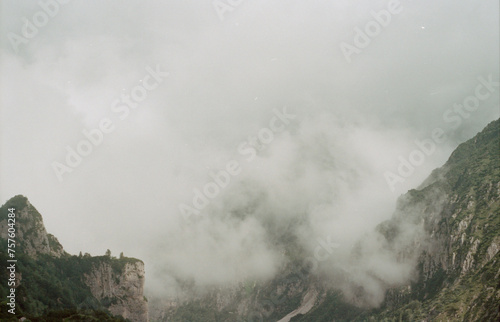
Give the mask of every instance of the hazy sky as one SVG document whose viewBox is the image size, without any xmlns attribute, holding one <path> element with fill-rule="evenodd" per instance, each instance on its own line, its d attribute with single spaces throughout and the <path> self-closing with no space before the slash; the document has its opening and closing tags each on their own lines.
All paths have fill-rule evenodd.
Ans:
<svg viewBox="0 0 500 322">
<path fill-rule="evenodd" d="M 3 0 L 0 4 L 1 31 L 0 94 L 0 203 L 19 193 L 27 196 L 43 216 L 47 230 L 57 237 L 69 253 L 88 252 L 94 255 L 103 255 L 106 249 L 145 260 L 150 280 L 170 281 L 173 277 L 194 279 L 200 285 L 271 276 L 282 261 L 279 248 L 274 246 L 276 236 L 293 236 L 313 249 L 316 238 L 330 236 L 345 248 L 378 223 L 391 216 L 397 196 L 420 184 L 433 169 L 443 164 L 453 149 L 499 115 L 499 33 L 499 4 L 497 0 L 477 1 L 361 1 L 103 1 L 73 0 L 66 3 L 44 0 L 46 13 L 37 1 Z M 202 189 L 213 180 L 209 173 L 226 169 L 231 160 L 237 162 L 238 173 L 203 210 L 203 221 L 185 222 L 178 205 L 193 206 L 194 189 Z M 418 148 L 414 140 L 429 140 L 437 127 L 449 137 L 438 145 L 413 172 L 391 190 L 383 174 L 398 173 L 399 157 L 406 159 Z M 54 164 L 66 164 L 67 146 L 74 150 L 85 137 L 82 131 L 96 129 L 103 120 L 109 130 L 73 170 L 57 177 Z M 480 88 L 479 107 L 462 115 L 453 107 L 455 103 L 474 102 L 481 77 L 494 83 Z M 260 133 L 264 145 L 254 158 L 251 137 Z M 344 55 L 342 48 L 355 48 L 355 53 Z M 277 122 L 280 113 L 294 116 Z M 358 34 L 368 27 L 372 37 Z M 272 122 L 280 131 L 269 131 Z M 131 96 L 132 103 L 119 102 Z"/>
</svg>

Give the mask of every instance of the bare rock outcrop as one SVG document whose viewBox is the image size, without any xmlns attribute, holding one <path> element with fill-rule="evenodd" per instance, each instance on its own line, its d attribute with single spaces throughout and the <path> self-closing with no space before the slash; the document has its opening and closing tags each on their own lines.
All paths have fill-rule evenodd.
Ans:
<svg viewBox="0 0 500 322">
<path fill-rule="evenodd" d="M 145 275 L 144 262 L 137 260 L 127 260 L 119 270 L 110 263 L 103 261 L 93 267 L 89 274 L 85 274 L 85 282 L 89 287 L 93 296 L 103 303 L 108 304 L 108 309 L 112 314 L 121 316 L 132 321 L 148 321 L 148 309 L 147 302 L 143 294 Z M 118 261 L 122 260 L 114 259 Z"/>
</svg>

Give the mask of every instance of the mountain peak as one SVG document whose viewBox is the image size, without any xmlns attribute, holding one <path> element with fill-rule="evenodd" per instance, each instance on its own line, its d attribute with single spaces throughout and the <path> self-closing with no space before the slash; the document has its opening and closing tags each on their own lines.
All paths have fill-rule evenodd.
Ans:
<svg viewBox="0 0 500 322">
<path fill-rule="evenodd" d="M 8 209 L 14 209 L 15 217 L 16 239 L 16 250 L 36 259 L 41 254 L 47 254 L 56 257 L 60 257 L 66 253 L 56 237 L 47 233 L 41 215 L 25 196 L 21 195 L 16 195 L 7 201 L 0 209 L 0 237 L 4 239 L 8 239 L 8 223 L 7 216 L 9 212 Z"/>
</svg>

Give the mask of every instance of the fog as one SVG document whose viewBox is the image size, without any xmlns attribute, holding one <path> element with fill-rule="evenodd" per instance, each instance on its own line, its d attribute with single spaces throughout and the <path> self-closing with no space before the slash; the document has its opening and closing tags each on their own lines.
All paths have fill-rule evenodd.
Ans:
<svg viewBox="0 0 500 322">
<path fill-rule="evenodd" d="M 329 239 L 339 245 L 321 268 L 349 267 L 346 261 L 353 246 L 393 213 L 398 196 L 417 186 L 436 168 L 443 164 L 453 149 L 499 116 L 499 42 L 499 2 L 413 1 L 235 1 L 231 2 L 189 1 L 51 1 L 45 24 L 37 1 L 1 1 L 0 129 L 0 198 L 2 203 L 17 194 L 25 194 L 42 215 L 48 232 L 54 234 L 69 253 L 87 252 L 100 256 L 109 248 L 112 252 L 145 260 L 148 292 L 162 296 L 175 294 L 180 283 L 189 282 L 198 287 L 228 285 L 245 280 L 265 280 L 273 277 L 286 261 L 285 246 L 297 245 L 312 255 L 320 240 Z M 368 304 L 378 304 L 382 286 L 368 282 L 363 271 L 374 268 L 387 273 L 387 282 L 397 284 L 411 277 L 411 265 L 398 265 L 374 245 L 369 257 L 361 261 L 349 278 L 373 288 Z M 376 24 L 381 10 L 394 12 L 371 38 L 366 36 L 365 27 Z M 86 156 L 68 158 L 68 148 L 76 152 L 86 133 L 94 133 L 95 144 L 80 145 Z M 418 149 L 420 158 L 403 176 L 399 168 Z M 459 112 L 453 104 L 466 104 L 468 96 L 477 97 L 478 106 Z M 355 47 L 359 31 L 365 34 L 364 45 Z M 444 137 L 438 143 L 433 137 L 436 129 L 441 129 Z M 356 51 L 345 53 L 346 44 Z"/>
</svg>

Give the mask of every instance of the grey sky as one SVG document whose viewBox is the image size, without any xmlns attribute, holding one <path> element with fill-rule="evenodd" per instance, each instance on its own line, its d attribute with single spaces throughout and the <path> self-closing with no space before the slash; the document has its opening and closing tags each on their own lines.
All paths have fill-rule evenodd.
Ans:
<svg viewBox="0 0 500 322">
<path fill-rule="evenodd" d="M 7 34 L 20 34 L 25 22 L 42 10 L 37 1 L 1 1 L 0 129 L 0 203 L 17 194 L 26 195 L 42 214 L 48 231 L 57 236 L 68 252 L 102 254 L 108 249 L 145 260 L 152 280 L 167 281 L 173 277 L 192 278 L 201 285 L 273 275 L 282 258 L 270 244 L 274 230 L 283 232 L 294 222 L 291 234 L 312 248 L 316 236 L 330 236 L 346 246 L 390 216 L 398 195 L 418 185 L 434 168 L 443 164 L 454 148 L 499 116 L 499 87 L 455 129 L 442 118 L 445 111 L 474 93 L 480 76 L 499 80 L 499 1 L 400 1 L 402 9 L 349 64 L 340 48 L 341 42 L 352 44 L 356 29 L 375 19 L 369 13 L 387 9 L 388 1 L 242 1 L 220 19 L 211 1 L 73 1 L 58 5 L 58 11 L 16 54 Z M 210 218 L 191 227 L 180 219 L 178 204 L 191 202 L 194 188 L 202 189 L 211 180 L 209 172 L 224 169 L 232 158 L 241 164 L 241 170 L 203 212 Z M 392 193 L 383 177 L 386 171 L 397 172 L 399 155 L 405 158 L 416 148 L 414 140 L 430 139 L 433 129 L 440 127 L 449 137 Z M 66 173 L 59 183 L 51 164 L 65 161 L 66 145 L 75 148 L 84 137 L 81 130 L 96 128 L 104 117 L 112 120 L 114 127 L 72 173 Z M 282 110 L 284 106 L 297 117 L 250 163 L 238 151 L 239 144 L 269 125 L 274 109 Z M 146 65 L 170 73 L 123 121 L 111 108 L 113 101 L 128 93 L 147 76 Z M 249 210 L 248 217 L 234 218 L 231 214 Z"/>
</svg>

